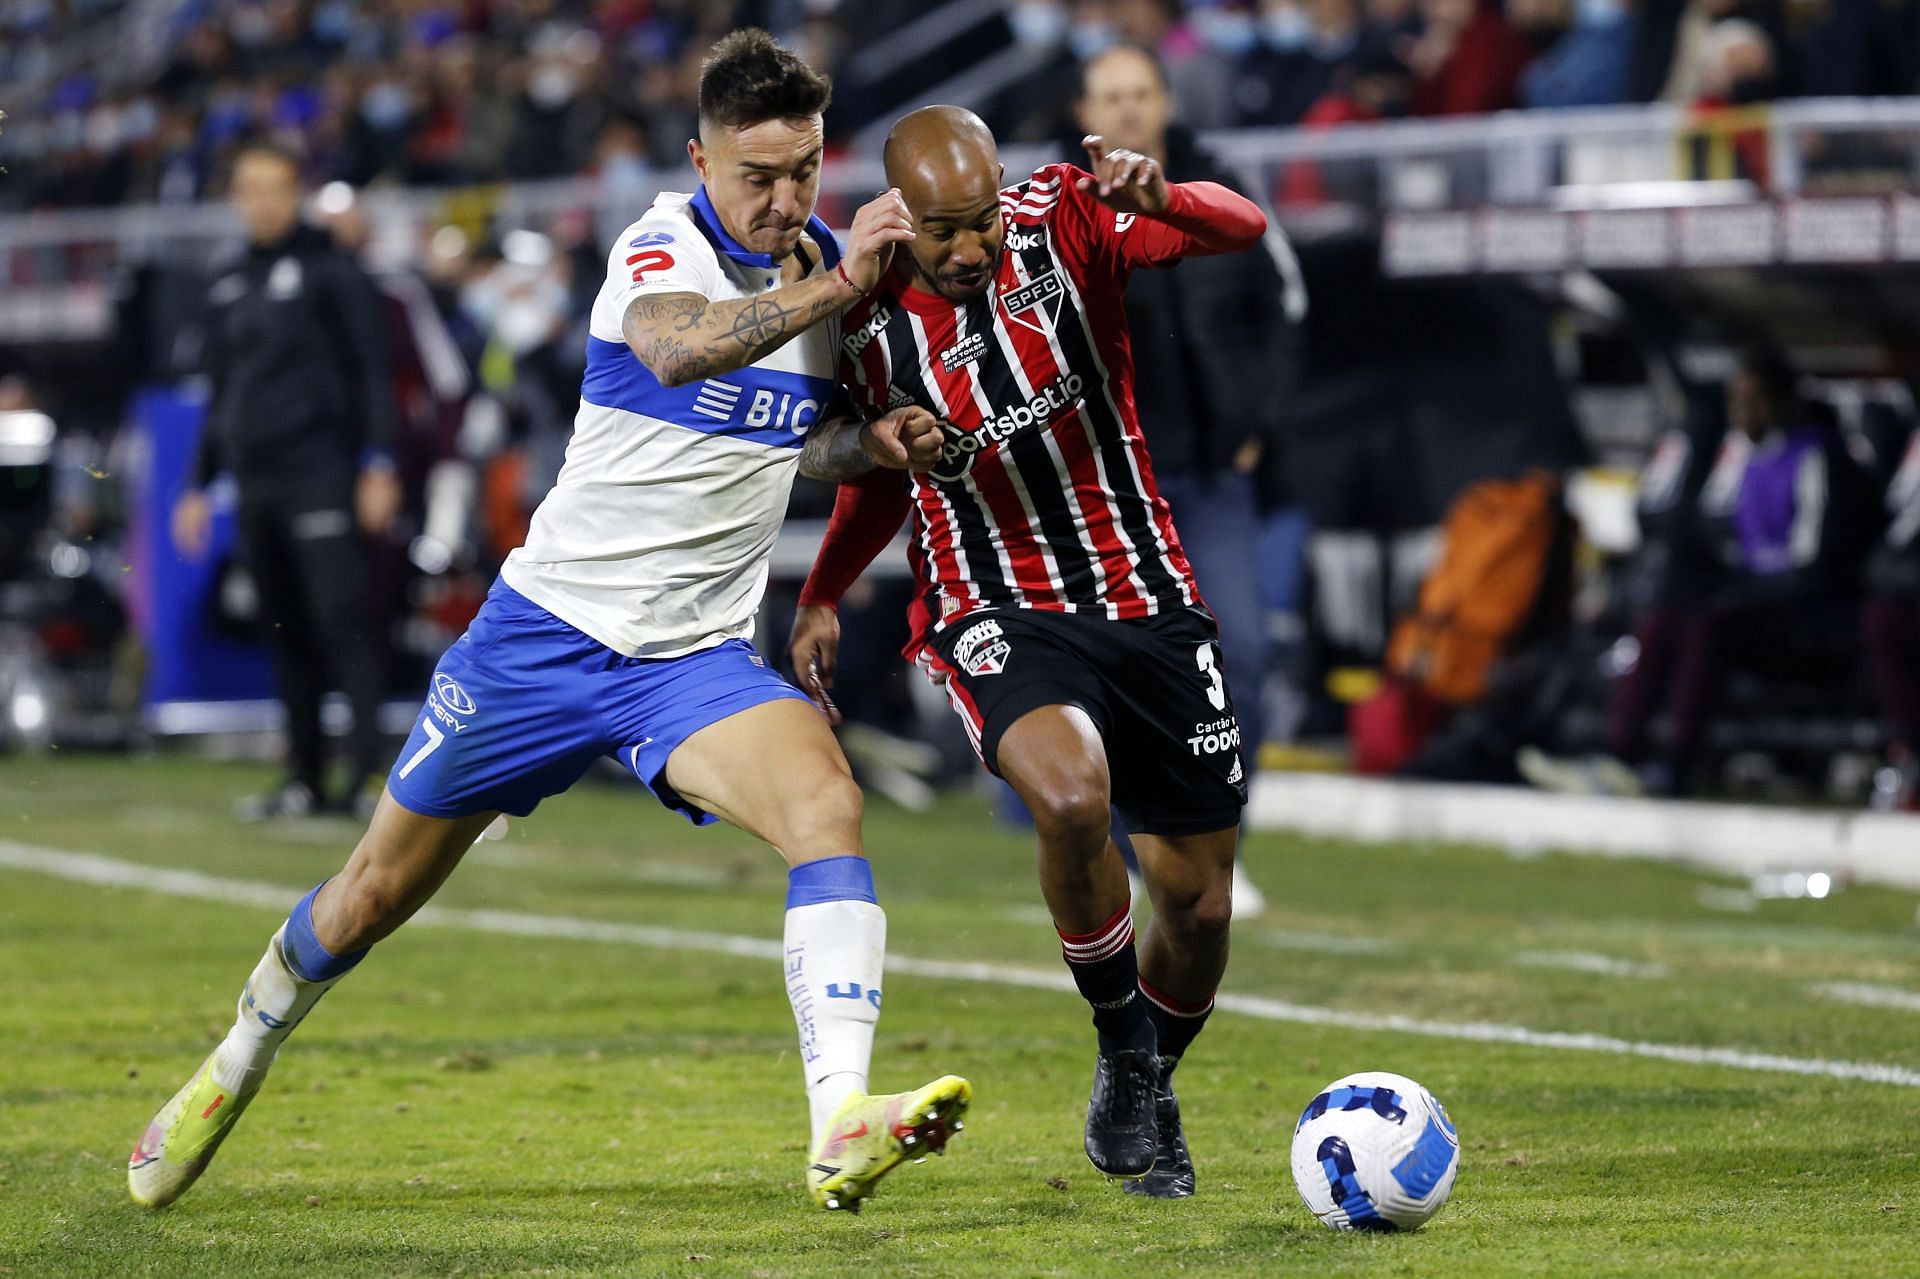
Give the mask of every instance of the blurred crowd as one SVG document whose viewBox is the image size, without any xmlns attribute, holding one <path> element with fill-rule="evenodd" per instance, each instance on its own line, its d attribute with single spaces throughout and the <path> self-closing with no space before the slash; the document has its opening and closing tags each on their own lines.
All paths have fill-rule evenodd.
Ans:
<svg viewBox="0 0 1920 1279">
<path fill-rule="evenodd" d="M 1346 0 L 1259 0 L 1255 3 L 1160 0 L 1013 0 L 1007 15 L 1015 39 L 1077 59 L 1118 37 L 1156 50 L 1169 66 L 1181 115 L 1193 127 L 1325 125 L 1408 116 L 1448 116 L 1524 108 L 1560 108 L 1655 102 L 1702 106 L 1750 104 L 1791 96 L 1900 95 L 1920 91 L 1920 7 L 1911 0 Z M 1044 85 L 1023 87 L 1001 105 L 1001 136 L 1045 137 L 1059 112 Z"/>
<path fill-rule="evenodd" d="M 644 184 L 655 167 L 679 167 L 694 116 L 699 61 L 716 37 L 745 22 L 777 29 L 817 67 L 834 68 L 842 45 L 836 5 L 783 0 L 408 0 L 196 0 L 164 7 L 156 32 L 138 24 L 139 0 L 47 0 L 0 5 L 0 85 L 44 85 L 39 101 L 2 101 L 10 116 L 0 148 L 14 174 L 0 185 L 0 201 L 19 207 L 191 201 L 206 196 L 243 139 L 264 136 L 307 157 L 310 178 L 417 185 L 463 184 L 593 173 Z M 84 37 L 89 31 L 123 33 L 133 46 L 62 60 L 63 51 L 92 52 Z"/>
<path fill-rule="evenodd" d="M 0 146 L 0 208 L 192 201 L 208 195 L 241 138 L 264 135 L 307 156 L 309 179 L 418 185 L 461 184 L 591 173 L 643 187 L 656 170 L 678 168 L 694 113 L 699 58 L 717 34 L 747 22 L 771 28 L 838 81 L 827 130 L 836 143 L 958 67 L 984 69 L 968 91 L 1004 141 L 1051 142 L 1069 129 L 1077 63 L 1121 39 L 1155 50 L 1167 63 L 1181 118 L 1194 127 L 1331 125 L 1358 120 L 1629 103 L 1750 104 L 1782 97 L 1907 94 L 1920 91 L 1920 0 L 1008 0 L 985 40 L 971 28 L 961 45 L 904 48 L 894 68 L 866 66 L 855 55 L 938 7 L 893 0 L 205 0 L 156 5 L 135 0 L 16 0 L 0 5 L 0 84 L 16 87 Z"/>
</svg>

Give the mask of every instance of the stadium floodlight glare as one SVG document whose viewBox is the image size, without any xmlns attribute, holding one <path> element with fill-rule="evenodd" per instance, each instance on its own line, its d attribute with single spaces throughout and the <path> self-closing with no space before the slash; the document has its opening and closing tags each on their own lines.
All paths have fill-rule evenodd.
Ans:
<svg viewBox="0 0 1920 1279">
<path fill-rule="evenodd" d="M 45 698 L 38 690 L 30 686 L 16 688 L 11 700 L 10 715 L 16 729 L 24 736 L 33 737 L 46 725 L 48 716 Z"/>
<path fill-rule="evenodd" d="M 68 580 L 84 577 L 91 567 L 91 556 L 86 548 L 69 542 L 59 542 L 50 551 L 48 559 L 48 570 L 56 577 Z"/>
<path fill-rule="evenodd" d="M 314 199 L 314 209 L 323 216 L 335 216 L 346 213 L 353 207 L 356 199 L 353 187 L 348 182 L 335 180 L 322 186 Z"/>
<path fill-rule="evenodd" d="M 50 457 L 55 433 L 55 425 L 52 418 L 38 411 L 18 410 L 0 412 L 0 466 L 35 466 L 45 464 Z"/>
<path fill-rule="evenodd" d="M 429 248 L 431 254 L 438 258 L 449 258 L 456 257 L 465 252 L 469 245 L 469 237 L 459 226 L 447 225 L 438 229 L 431 238 Z"/>
<path fill-rule="evenodd" d="M 1552 188 L 1547 195 L 1551 207 L 1565 211 L 1674 208 L 1752 203 L 1759 197 L 1758 189 L 1750 180 L 1698 181 L 1676 180 L 1570 184 Z"/>
<path fill-rule="evenodd" d="M 501 243 L 502 257 L 508 262 L 518 266 L 537 268 L 544 267 L 550 263 L 554 254 L 552 243 L 544 234 L 524 229 L 517 229 L 504 234 Z"/>
</svg>

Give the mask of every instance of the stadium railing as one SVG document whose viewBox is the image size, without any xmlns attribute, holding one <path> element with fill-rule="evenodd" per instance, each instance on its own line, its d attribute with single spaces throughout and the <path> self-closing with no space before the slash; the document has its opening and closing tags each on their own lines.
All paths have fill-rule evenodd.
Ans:
<svg viewBox="0 0 1920 1279">
<path fill-rule="evenodd" d="M 1807 263 L 1920 261 L 1920 98 L 1805 100 L 1725 111 L 1661 105 L 1390 122 L 1325 130 L 1274 129 L 1210 133 L 1203 141 L 1265 199 L 1294 239 L 1379 233 L 1386 270 L 1403 275 Z M 187 267 L 208 261 L 237 235 L 230 215 L 218 204 L 36 212 L 0 217 L 0 341 L 98 338 L 110 324 L 110 287 L 120 271 L 148 261 Z M 419 262 L 435 229 L 452 223 L 473 233 L 548 228 L 563 216 L 590 215 L 597 242 L 614 236 L 650 200 L 655 188 L 583 179 L 451 189 L 370 190 L 363 195 L 377 250 L 393 260 Z M 839 226 L 885 179 L 877 159 L 867 155 L 830 162 L 823 175 L 822 212 Z M 1018 174 L 1049 157 L 1030 148 L 1007 151 L 1008 173 Z M 661 173 L 657 189 L 689 189 L 691 173 Z"/>
</svg>

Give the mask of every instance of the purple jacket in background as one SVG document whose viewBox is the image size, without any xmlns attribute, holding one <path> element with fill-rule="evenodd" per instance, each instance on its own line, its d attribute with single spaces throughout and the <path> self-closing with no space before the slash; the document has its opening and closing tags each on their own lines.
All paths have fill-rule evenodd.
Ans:
<svg viewBox="0 0 1920 1279">
<path fill-rule="evenodd" d="M 1720 529 L 1721 554 L 1731 567 L 1763 577 L 1808 567 L 1819 557 L 1828 496 L 1826 433 L 1817 427 L 1803 425 L 1754 443 L 1741 433 L 1729 432 L 1701 497 L 1703 514 Z"/>
</svg>

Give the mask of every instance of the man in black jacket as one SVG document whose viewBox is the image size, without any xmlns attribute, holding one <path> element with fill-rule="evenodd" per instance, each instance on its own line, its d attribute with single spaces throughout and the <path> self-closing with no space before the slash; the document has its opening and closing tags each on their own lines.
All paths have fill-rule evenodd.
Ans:
<svg viewBox="0 0 1920 1279">
<path fill-rule="evenodd" d="M 300 224 L 301 182 L 297 160 L 272 146 L 244 147 L 233 164 L 230 193 L 250 241 L 243 255 L 217 272 L 209 292 L 202 365 L 212 385 L 192 487 L 182 494 L 174 513 L 174 538 L 181 552 L 197 558 L 207 550 L 212 511 L 204 487 L 220 472 L 232 473 L 238 489 L 240 538 L 257 586 L 287 718 L 291 754 L 288 778 L 277 790 L 241 805 L 242 819 L 303 815 L 324 805 L 325 756 L 320 717 L 321 697 L 329 686 L 345 691 L 353 710 L 351 781 L 340 801 L 353 806 L 364 782 L 382 768 L 376 719 L 383 678 L 382 644 L 367 628 L 366 564 L 358 534 L 384 536 L 397 514 L 402 494 L 393 464 L 394 411 L 380 304 L 369 280 L 323 233 Z"/>
<path fill-rule="evenodd" d="M 1284 280 L 1271 252 L 1258 249 L 1250 253 L 1184 260 L 1176 266 L 1133 273 L 1124 303 L 1136 371 L 1135 400 L 1161 493 L 1175 512 L 1185 550 L 1203 594 L 1220 627 L 1222 651 L 1237 689 L 1252 690 L 1236 702 L 1246 760 L 1256 761 L 1265 734 L 1261 695 L 1267 667 L 1267 645 L 1259 576 L 1261 525 L 1255 475 L 1276 430 L 1297 368 L 1297 314 L 1289 315 L 1289 290 L 1304 310 L 1304 294 Z M 1214 181 L 1232 189 L 1241 185 L 1198 147 L 1189 131 L 1172 122 L 1172 100 L 1164 70 L 1152 53 L 1124 43 L 1105 50 L 1084 64 L 1077 107 L 1080 128 L 1159 161 L 1171 182 Z M 1242 877 L 1235 884 L 1236 913 L 1257 913 L 1257 893 Z"/>
<path fill-rule="evenodd" d="M 1283 300 L 1289 290 L 1269 252 L 1187 260 L 1172 268 L 1135 272 L 1124 298 L 1136 370 L 1136 403 L 1161 491 L 1178 515 L 1183 543 L 1202 591 L 1221 625 L 1223 650 L 1239 687 L 1257 690 L 1238 710 L 1249 759 L 1256 755 L 1262 738 L 1258 696 L 1265 670 L 1265 641 L 1257 571 L 1260 522 L 1253 477 L 1272 438 L 1295 370 L 1294 329 Z M 1085 64 L 1078 107 L 1081 128 L 1160 161 L 1172 182 L 1205 180 L 1236 188 L 1240 185 L 1199 148 L 1188 131 L 1171 122 L 1171 99 L 1157 59 L 1138 47 L 1120 44 Z"/>
</svg>

